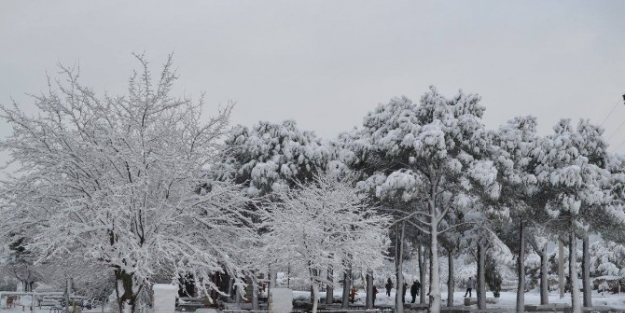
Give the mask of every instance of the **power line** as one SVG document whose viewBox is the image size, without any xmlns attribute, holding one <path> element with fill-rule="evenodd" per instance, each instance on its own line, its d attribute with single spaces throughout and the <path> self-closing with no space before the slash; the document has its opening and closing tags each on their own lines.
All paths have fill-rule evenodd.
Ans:
<svg viewBox="0 0 625 313">
<path fill-rule="evenodd" d="M 613 112 L 618 105 L 619 105 L 620 101 L 621 100 L 617 101 L 610 111 L 604 119 L 601 124 L 602 127 L 603 125 L 609 117 Z M 624 96 L 625 98 L 625 95 Z"/>
<path fill-rule="evenodd" d="M 618 131 L 624 124 L 625 126 L 625 120 L 624 120 L 611 135 L 608 139 L 607 141 L 609 142 L 612 138 Z M 603 122 L 611 115 L 612 111 L 614 111 L 615 107 L 620 103 L 620 99 L 615 105 L 610 112 L 606 117 Z M 623 100 L 625 104 L 625 94 L 622 95 L 623 99 Z M 603 126 L 603 123 L 602 124 Z"/>
<path fill-rule="evenodd" d="M 623 140 L 619 145 L 614 148 L 614 151 L 616 151 L 622 146 L 623 146 L 624 143 L 625 145 L 625 140 Z"/>
<path fill-rule="evenodd" d="M 614 135 L 615 135 L 622 126 L 625 125 L 625 119 L 617 128 L 608 139 L 608 141 L 610 141 Z"/>
</svg>

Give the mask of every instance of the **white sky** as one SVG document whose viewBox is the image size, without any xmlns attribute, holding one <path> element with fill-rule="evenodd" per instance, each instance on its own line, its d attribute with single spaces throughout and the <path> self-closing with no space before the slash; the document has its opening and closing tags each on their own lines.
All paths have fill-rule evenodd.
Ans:
<svg viewBox="0 0 625 313">
<path fill-rule="evenodd" d="M 431 84 L 450 97 L 459 90 L 480 94 L 487 109 L 484 121 L 488 128 L 494 128 L 516 115 L 536 115 L 542 134 L 548 134 L 558 118 L 589 118 L 600 125 L 614 106 L 618 105 L 604 124 L 607 138 L 616 132 L 609 142 L 621 152 L 625 152 L 625 126 L 617 131 L 618 126 L 625 121 L 625 108 L 621 96 L 625 91 L 625 1 L 391 1 L 172 1 L 168 2 L 82 1 L 5 1 L 0 1 L 0 103 L 9 104 L 11 96 L 26 109 L 32 102 L 24 93 L 37 93 L 46 89 L 46 73 L 56 77 L 57 61 L 67 65 L 80 63 L 83 82 L 97 90 L 117 94 L 124 92 L 128 78 L 137 64 L 130 52 L 146 53 L 156 73 L 169 52 L 173 52 L 180 77 L 178 92 L 196 96 L 205 90 L 207 103 L 213 106 L 232 100 L 238 101 L 231 123 L 250 126 L 261 119 L 275 122 L 295 118 L 300 128 L 314 131 L 322 137 L 331 138 L 362 123 L 362 118 L 379 103 L 387 102 L 391 97 L 405 95 L 416 101 Z M 7 125 L 0 125 L 0 138 L 11 133 Z"/>
</svg>

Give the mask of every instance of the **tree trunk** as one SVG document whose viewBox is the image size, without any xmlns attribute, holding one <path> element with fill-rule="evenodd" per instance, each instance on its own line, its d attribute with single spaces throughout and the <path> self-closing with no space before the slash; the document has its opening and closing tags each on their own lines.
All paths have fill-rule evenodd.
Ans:
<svg viewBox="0 0 625 313">
<path fill-rule="evenodd" d="M 274 288 L 277 288 L 277 268 L 275 267 L 271 268 L 270 269 L 270 286 Z"/>
<path fill-rule="evenodd" d="M 346 309 L 349 308 L 350 292 L 351 288 L 352 272 L 352 265 L 350 256 L 348 256 L 349 262 L 347 266 L 347 272 L 344 273 L 343 288 L 343 299 L 342 308 Z"/>
<path fill-rule="evenodd" d="M 269 296 L 269 292 L 270 294 L 272 288 L 276 288 L 277 286 L 277 268 L 275 267 L 269 266 L 269 271 L 268 269 L 269 277 L 269 284 L 267 292 L 267 296 Z"/>
<path fill-rule="evenodd" d="M 374 305 L 374 302 L 373 297 L 375 296 L 373 292 L 373 279 L 372 275 L 370 271 L 366 274 L 366 308 L 368 309 L 372 309 Z"/>
<path fill-rule="evenodd" d="M 65 311 L 67 313 L 69 313 L 69 309 L 70 305 L 69 306 L 70 300 L 70 286 L 69 279 L 66 279 L 66 285 L 64 299 L 66 304 Z"/>
<path fill-rule="evenodd" d="M 252 310 L 258 310 L 260 309 L 259 305 L 258 292 L 259 292 L 257 278 L 255 273 L 254 272 L 252 279 Z"/>
<path fill-rule="evenodd" d="M 571 286 L 570 285 L 571 293 L 572 309 L 572 313 L 581 313 L 580 292 L 578 286 L 577 263 L 576 259 L 577 243 L 577 239 L 575 235 L 573 221 L 571 221 L 569 233 L 569 274 Z"/>
<path fill-rule="evenodd" d="M 329 283 L 327 284 L 326 291 L 326 304 L 332 304 L 334 299 L 333 296 L 334 296 L 333 291 L 333 271 L 332 266 L 329 266 L 327 270 L 327 279 Z"/>
<path fill-rule="evenodd" d="M 588 232 L 584 230 L 583 239 L 583 253 L 582 266 L 583 290 L 584 288 L 583 295 L 583 307 L 592 307 L 592 292 L 589 267 L 590 269 L 590 260 L 589 243 L 589 239 Z"/>
<path fill-rule="evenodd" d="M 242 295 L 241 288 L 239 286 L 235 286 L 235 302 L 236 304 L 240 304 L 242 301 Z"/>
<path fill-rule="evenodd" d="M 541 305 L 549 304 L 549 298 L 548 296 L 549 292 L 548 287 L 549 289 L 548 282 L 548 263 L 547 248 L 547 244 L 545 244 L 541 251 L 540 255 L 541 261 L 541 276 L 540 280 L 541 290 Z"/>
<path fill-rule="evenodd" d="M 318 283 L 313 282 L 312 287 L 312 294 L 313 298 L 312 299 L 312 313 L 316 313 L 317 311 L 318 304 L 319 300 L 319 288 L 317 284 Z"/>
<path fill-rule="evenodd" d="M 518 281 L 516 300 L 516 312 L 524 313 L 524 303 L 525 281 L 525 269 L 524 265 L 525 253 L 525 238 L 524 234 L 525 230 L 523 221 L 521 221 L 519 228 L 519 248 L 517 265 Z"/>
<path fill-rule="evenodd" d="M 403 283 L 404 285 L 403 272 L 403 245 L 405 230 L 405 223 L 402 222 L 401 229 L 401 234 L 400 232 L 398 247 L 396 255 L 397 258 L 396 263 L 396 279 L 397 283 L 395 305 L 396 303 L 395 310 L 396 313 L 403 313 L 404 288 Z"/>
<path fill-rule="evenodd" d="M 233 300 L 234 299 L 233 294 L 233 283 L 234 285 L 233 279 L 228 274 L 228 280 L 225 292 L 226 293 L 229 300 Z"/>
<path fill-rule="evenodd" d="M 116 288 L 117 302 L 120 312 L 124 312 L 125 305 L 129 305 L 130 313 L 135 313 L 137 295 L 138 295 L 140 291 L 142 286 L 138 286 L 138 289 L 134 284 L 133 274 L 130 274 L 121 269 L 117 269 L 114 271 L 116 280 Z"/>
<path fill-rule="evenodd" d="M 309 272 L 310 272 L 311 282 L 310 296 L 311 302 L 313 301 L 315 296 L 314 291 L 314 287 L 316 284 L 316 278 L 318 275 L 317 271 L 314 269 L 310 269 Z M 310 267 L 312 265 L 310 261 L 308 263 Z"/>
<path fill-rule="evenodd" d="M 448 250 L 448 289 L 447 306 L 451 308 L 454 304 L 454 291 L 455 287 L 454 272 L 454 262 L 453 257 L 452 250 Z"/>
<path fill-rule="evenodd" d="M 421 286 L 420 295 L 420 304 L 424 304 L 426 303 L 425 298 L 426 292 L 425 294 L 426 286 L 426 253 L 425 253 L 423 245 L 422 246 L 420 243 L 418 252 L 420 277 Z"/>
<path fill-rule="evenodd" d="M 485 261 L 486 249 L 481 241 L 482 240 L 478 240 L 478 253 L 477 288 L 476 292 L 477 296 L 477 301 L 478 309 L 482 310 L 486 309 L 485 292 Z"/>
<path fill-rule="evenodd" d="M 430 226 L 430 268 L 429 307 L 431 313 L 439 313 L 441 306 L 440 281 L 439 271 L 438 248 L 438 216 L 434 201 L 434 197 L 437 191 L 435 187 L 433 186 L 430 194 L 431 198 L 428 203 L 429 205 L 431 221 Z"/>
<path fill-rule="evenodd" d="M 558 267 L 559 291 L 560 298 L 561 300 L 564 296 L 565 285 L 564 268 L 564 245 L 561 239 L 559 239 L 558 242 Z"/>
</svg>

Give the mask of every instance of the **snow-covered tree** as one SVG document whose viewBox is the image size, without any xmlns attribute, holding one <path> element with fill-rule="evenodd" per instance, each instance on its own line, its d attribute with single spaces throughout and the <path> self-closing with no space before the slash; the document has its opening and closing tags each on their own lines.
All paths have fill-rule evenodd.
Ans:
<svg viewBox="0 0 625 313">
<path fill-rule="evenodd" d="M 299 183 L 297 188 L 281 189 L 273 194 L 278 200 L 270 202 L 263 225 L 268 230 L 263 235 L 264 244 L 257 254 L 262 259 L 278 265 L 288 265 L 304 269 L 304 275 L 310 282 L 313 292 L 313 312 L 316 312 L 319 288 L 322 283 L 333 285 L 321 273 L 330 267 L 334 272 L 339 273 L 349 270 L 349 266 L 360 268 L 364 271 L 371 270 L 383 264 L 384 252 L 388 246 L 388 233 L 389 221 L 388 217 L 376 214 L 363 204 L 356 191 L 349 182 L 338 180 L 331 175 L 315 176 L 314 181 L 305 184 Z"/>
<path fill-rule="evenodd" d="M 569 251 L 577 251 L 577 243 L 578 233 L 587 236 L 588 228 L 593 222 L 596 216 L 601 216 L 611 211 L 605 210 L 608 199 L 606 192 L 606 187 L 610 180 L 610 173 L 605 168 L 605 144 L 600 137 L 603 130 L 582 120 L 575 131 L 572 126 L 570 120 L 561 120 L 554 128 L 555 133 L 542 142 L 545 153 L 536 171 L 536 177 L 541 184 L 551 189 L 551 196 L 546 206 L 546 211 L 553 219 L 558 218 L 564 221 L 563 227 L 569 235 Z M 569 262 L 569 275 L 572 286 L 578 286 L 577 263 L 574 258 L 575 254 L 571 254 Z M 581 312 L 580 297 L 580 292 L 578 288 L 572 288 L 572 308 L 575 313 Z M 590 305 L 590 297 L 584 297 L 584 303 Z M 589 282 L 585 290 L 589 291 Z M 587 277 L 583 281 L 590 281 Z"/>
<path fill-rule="evenodd" d="M 388 104 L 379 106 L 365 117 L 361 139 L 354 141 L 352 148 L 356 157 L 350 165 L 354 168 L 366 168 L 371 174 L 366 180 L 360 183 L 362 189 L 375 191 L 375 195 L 380 198 L 395 197 L 409 203 L 413 203 L 411 215 L 419 229 L 430 236 L 430 308 L 431 312 L 439 312 L 441 303 L 438 251 L 439 243 L 440 224 L 451 208 L 441 203 L 441 193 L 451 186 L 463 186 L 465 191 L 478 187 L 483 188 L 490 197 L 495 198 L 499 197 L 499 187 L 496 181 L 497 171 L 492 162 L 485 157 L 489 144 L 488 136 L 480 120 L 485 109 L 479 104 L 480 96 L 461 93 L 449 99 L 438 93 L 432 86 L 430 91 L 423 95 L 419 105 L 404 97 L 392 99 Z M 453 193 L 454 201 L 462 202 L 465 195 L 461 193 Z"/>
<path fill-rule="evenodd" d="M 501 196 L 495 205 L 502 208 L 501 212 L 506 218 L 510 225 L 500 234 L 508 246 L 518 254 L 517 263 L 518 277 L 516 311 L 522 313 L 524 309 L 525 271 L 524 263 L 527 246 L 527 228 L 532 226 L 534 222 L 543 222 L 548 219 L 544 210 L 546 196 L 545 190 L 541 189 L 535 174 L 536 167 L 540 164 L 538 160 L 542 151 L 540 149 L 540 139 L 536 130 L 537 123 L 535 117 L 527 116 L 514 118 L 499 128 L 498 132 L 493 132 L 493 159 L 498 169 L 499 179 L 501 186 Z M 546 284 L 542 285 L 541 302 L 547 301 L 546 292 Z"/>
<path fill-rule="evenodd" d="M 529 225 L 527 233 L 528 237 L 528 242 L 534 251 L 539 257 L 540 264 L 539 268 L 541 304 L 543 305 L 549 303 L 548 297 L 549 287 L 548 277 L 549 272 L 548 267 L 548 251 L 547 249 L 549 240 L 552 236 L 548 233 L 546 227 L 537 220 L 539 219 L 534 219 L 533 223 Z"/>
<path fill-rule="evenodd" d="M 590 271 L 593 276 L 621 276 L 625 275 L 625 246 L 609 241 L 597 241 L 590 245 L 590 251 L 592 256 L 590 260 Z"/>
<path fill-rule="evenodd" d="M 127 303 L 134 310 L 138 297 L 158 275 L 174 282 L 179 273 L 193 273 L 197 279 L 199 289 L 215 288 L 209 278 L 211 273 L 226 270 L 237 277 L 243 269 L 236 262 L 236 256 L 242 245 L 256 234 L 247 228 L 247 219 L 240 214 L 241 200 L 231 185 L 207 182 L 205 172 L 215 158 L 220 138 L 226 131 L 232 105 L 220 108 L 214 117 L 202 116 L 203 102 L 170 96 L 170 92 L 177 77 L 172 70 L 171 55 L 155 80 L 143 55 L 135 55 L 142 67 L 130 77 L 127 95 L 98 97 L 94 91 L 79 82 L 76 69 L 61 68 L 66 80 L 50 81 L 48 93 L 33 96 L 37 112 L 32 116 L 21 110 L 18 104 L 0 107 L 0 115 L 13 129 L 13 134 L 0 143 L 0 149 L 8 152 L 19 171 L 1 186 L 6 205 L 3 209 L 3 231 L 18 233 L 27 232 L 31 239 L 27 248 L 37 254 L 39 262 L 76 254 L 82 255 L 87 261 L 108 266 L 115 274 L 120 308 Z"/>
<path fill-rule="evenodd" d="M 17 234 L 12 234 L 7 237 L 11 240 L 8 246 L 8 254 L 6 262 L 3 265 L 5 273 L 8 273 L 20 282 L 23 287 L 22 291 L 29 292 L 33 291 L 34 283 L 42 279 L 40 267 L 34 265 L 35 257 L 26 247 L 27 243 L 29 239 Z"/>
<path fill-rule="evenodd" d="M 610 173 L 610 177 L 609 186 L 607 191 L 608 197 L 608 202 L 604 209 L 610 214 L 594 215 L 594 227 L 601 235 L 605 239 L 616 243 L 625 244 L 625 223 L 623 222 L 625 214 L 625 156 L 620 154 L 609 154 L 607 158 L 607 168 Z"/>
<path fill-rule="evenodd" d="M 246 194 L 250 196 L 264 195 L 273 191 L 292 187 L 301 182 L 309 181 L 327 168 L 331 150 L 312 132 L 299 130 L 295 121 L 287 120 L 280 124 L 276 124 L 262 121 L 255 125 L 250 129 L 243 126 L 235 126 L 229 133 L 225 141 L 225 146 L 218 163 L 212 169 L 213 175 L 221 180 L 232 180 L 237 183 L 246 186 Z"/>
<path fill-rule="evenodd" d="M 291 188 L 297 188 L 298 184 L 309 182 L 317 175 L 324 172 L 328 166 L 328 162 L 331 155 L 329 145 L 316 136 L 313 132 L 300 130 L 294 120 L 287 120 L 279 124 L 261 121 L 256 124 L 250 129 L 244 126 L 238 125 L 232 128 L 226 137 L 223 151 L 220 153 L 219 160 L 211 169 L 211 176 L 220 181 L 233 181 L 242 187 L 242 194 L 251 200 L 260 197 L 268 196 L 272 198 L 272 193 Z M 265 263 L 270 267 L 270 286 L 275 285 L 276 264 Z M 258 302 L 255 295 L 252 300 L 254 309 L 258 309 Z M 252 214 L 252 220 L 258 224 L 258 215 Z M 255 206 L 250 206 L 250 212 L 255 211 Z"/>
</svg>

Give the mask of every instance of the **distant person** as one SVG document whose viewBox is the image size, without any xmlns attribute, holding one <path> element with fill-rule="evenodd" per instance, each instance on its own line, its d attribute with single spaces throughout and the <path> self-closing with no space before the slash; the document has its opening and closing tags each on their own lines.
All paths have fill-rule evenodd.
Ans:
<svg viewBox="0 0 625 313">
<path fill-rule="evenodd" d="M 564 289 L 565 294 L 567 292 L 571 292 L 571 280 L 569 276 L 567 274 L 566 278 L 565 291 Z"/>
<path fill-rule="evenodd" d="M 350 299 L 351 303 L 354 303 L 355 302 L 355 298 L 357 293 L 357 289 L 354 287 L 352 287 L 350 291 Z"/>
<path fill-rule="evenodd" d="M 378 290 L 376 286 L 375 286 L 373 286 L 372 299 L 372 305 L 375 306 L 376 294 L 377 296 Z"/>
<path fill-rule="evenodd" d="M 386 295 L 390 297 L 390 293 L 392 289 L 393 284 L 391 278 L 388 278 L 388 279 L 385 285 L 386 293 Z"/>
<path fill-rule="evenodd" d="M 415 280 L 412 285 L 411 288 L 410 292 L 411 292 L 412 299 L 411 303 L 415 303 L 416 297 L 417 296 L 419 295 L 420 286 L 420 282 L 417 280 Z"/>
<path fill-rule="evenodd" d="M 467 282 L 466 286 L 467 288 L 464 297 L 467 297 L 467 293 L 469 296 L 469 298 L 472 297 L 472 289 L 476 288 L 475 287 L 475 283 L 472 278 L 473 277 L 469 277 L 469 279 Z"/>
<path fill-rule="evenodd" d="M 405 299 L 407 288 L 407 284 L 405 281 L 402 287 L 402 303 L 405 303 Z"/>
</svg>

